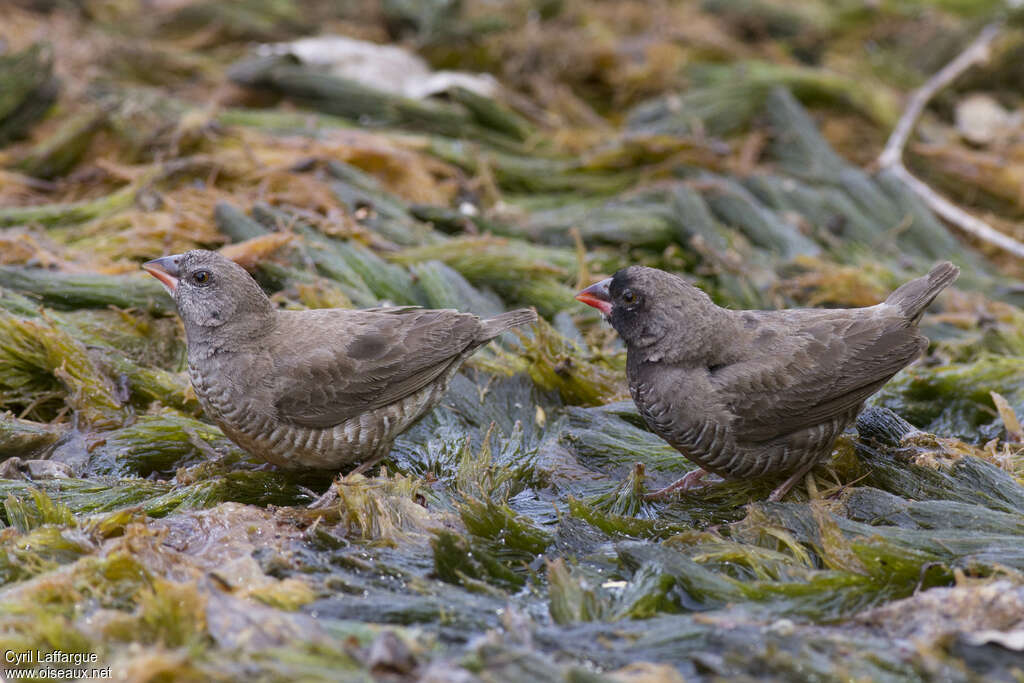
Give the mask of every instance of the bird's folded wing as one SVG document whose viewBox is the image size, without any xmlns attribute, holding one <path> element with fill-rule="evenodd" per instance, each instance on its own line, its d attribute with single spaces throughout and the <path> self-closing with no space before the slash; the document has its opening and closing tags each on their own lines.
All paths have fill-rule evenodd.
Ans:
<svg viewBox="0 0 1024 683">
<path fill-rule="evenodd" d="M 287 356 L 275 359 L 276 375 L 275 404 L 280 420 L 305 427 L 322 428 L 331 427 L 360 414 L 395 402 L 420 390 L 439 377 L 475 343 L 481 325 L 475 316 L 447 310 L 420 310 L 395 315 L 385 312 L 347 312 L 338 325 L 304 327 L 299 319 L 292 320 L 294 343 Z"/>
<path fill-rule="evenodd" d="M 728 382 L 733 390 L 729 408 L 734 416 L 734 434 L 739 441 L 767 442 L 822 423 L 844 414 L 856 407 L 917 356 L 927 343 L 914 327 L 897 323 L 889 326 L 879 325 L 876 319 L 852 315 L 848 317 L 823 319 L 802 329 L 798 335 L 784 341 L 783 356 L 775 355 L 773 363 L 755 362 L 735 364 L 724 369 L 721 381 Z"/>
<path fill-rule="evenodd" d="M 394 314 L 400 314 L 412 311 L 420 311 L 424 310 L 424 307 L 417 305 L 403 305 L 399 306 L 384 306 L 360 309 L 361 312 L 374 312 Z"/>
</svg>

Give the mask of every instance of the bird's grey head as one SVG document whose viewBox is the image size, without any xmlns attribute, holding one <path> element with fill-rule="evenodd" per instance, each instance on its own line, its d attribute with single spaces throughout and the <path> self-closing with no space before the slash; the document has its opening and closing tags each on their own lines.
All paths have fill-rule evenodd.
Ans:
<svg viewBox="0 0 1024 683">
<path fill-rule="evenodd" d="M 709 316 L 708 311 L 717 308 L 706 294 L 676 275 L 652 268 L 640 266 L 631 266 L 616 272 L 614 276 L 589 287 L 578 294 L 578 299 L 600 310 L 627 345 L 635 348 L 652 347 L 670 334 L 672 338 L 666 342 L 676 346 L 684 346 L 689 342 L 698 342 L 705 325 L 703 318 Z"/>
<path fill-rule="evenodd" d="M 180 254 L 167 256 L 144 263 L 143 268 L 161 282 L 174 299 L 185 328 L 189 344 L 210 340 L 225 334 L 244 336 L 252 331 L 264 329 L 266 318 L 274 311 L 271 302 L 256 282 L 242 267 L 216 252 L 204 250 L 193 250 Z"/>
</svg>

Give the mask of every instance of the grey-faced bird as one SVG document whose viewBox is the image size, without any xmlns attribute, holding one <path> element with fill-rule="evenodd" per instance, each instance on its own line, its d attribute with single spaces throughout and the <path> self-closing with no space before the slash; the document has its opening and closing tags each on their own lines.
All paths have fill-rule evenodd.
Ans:
<svg viewBox="0 0 1024 683">
<path fill-rule="evenodd" d="M 631 266 L 577 294 L 579 300 L 601 310 L 627 347 L 627 374 L 631 395 L 649 428 L 701 468 L 650 497 L 695 486 L 709 471 L 728 479 L 745 479 L 767 475 L 792 475 L 771 494 L 770 500 L 780 500 L 793 484 L 830 453 L 835 440 L 855 419 L 867 399 L 927 348 L 929 342 L 916 328 L 928 304 L 958 277 L 959 269 L 948 261 L 937 265 L 926 275 L 903 284 L 878 305 L 853 309 L 730 310 L 718 306 L 703 292 L 677 276 L 652 268 Z"/>
<path fill-rule="evenodd" d="M 537 313 L 530 309 L 515 310 L 485 320 L 453 310 L 429 310 L 412 307 L 365 310 L 333 309 L 294 311 L 277 309 L 252 277 L 240 266 L 214 251 L 196 250 L 148 261 L 143 268 L 158 279 L 173 297 L 186 333 L 189 376 L 203 410 L 234 443 L 262 460 L 287 469 L 334 469 L 358 463 L 363 471 L 387 455 L 394 439 L 438 403 L 463 362 L 480 347 L 510 328 L 535 322 Z"/>
</svg>

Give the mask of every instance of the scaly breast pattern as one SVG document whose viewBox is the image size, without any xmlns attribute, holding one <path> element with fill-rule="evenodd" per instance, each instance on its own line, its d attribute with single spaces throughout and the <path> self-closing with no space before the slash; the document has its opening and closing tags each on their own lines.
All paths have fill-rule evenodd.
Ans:
<svg viewBox="0 0 1024 683">
<path fill-rule="evenodd" d="M 419 391 L 379 409 L 365 412 L 331 427 L 311 428 L 289 424 L 257 408 L 247 397 L 227 386 L 209 381 L 198 368 L 190 364 L 189 369 L 194 390 L 205 412 L 231 440 L 248 452 L 268 462 L 287 469 L 317 468 L 336 469 L 343 465 L 369 460 L 388 451 L 394 439 L 423 415 L 439 401 L 458 369 L 457 365 L 442 377 Z"/>
<path fill-rule="evenodd" d="M 809 428 L 763 443 L 737 442 L 731 432 L 730 423 L 694 417 L 700 413 L 690 404 L 701 396 L 682 385 L 675 394 L 654 391 L 651 385 L 639 382 L 631 386 L 631 393 L 642 417 L 652 430 L 688 458 L 703 468 L 726 478 L 743 479 L 769 474 L 781 474 L 797 470 L 813 461 L 822 459 L 828 455 L 835 440 L 855 419 L 861 407 L 856 407 L 847 413 Z"/>
</svg>

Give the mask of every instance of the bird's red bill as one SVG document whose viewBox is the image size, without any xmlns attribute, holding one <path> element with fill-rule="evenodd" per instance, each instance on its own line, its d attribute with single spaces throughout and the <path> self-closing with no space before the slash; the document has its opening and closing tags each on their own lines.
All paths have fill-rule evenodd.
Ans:
<svg viewBox="0 0 1024 683">
<path fill-rule="evenodd" d="M 151 275 L 158 279 L 168 292 L 173 296 L 178 284 L 178 278 L 167 271 L 163 265 L 159 263 L 160 259 L 144 263 L 142 268 Z"/>
<path fill-rule="evenodd" d="M 581 291 L 575 298 L 580 301 L 597 309 L 602 312 L 603 315 L 609 315 L 612 307 L 610 302 L 601 299 L 596 296 Z"/>
<path fill-rule="evenodd" d="M 144 266 L 144 269 L 150 274 L 157 278 L 169 291 L 174 292 L 178 283 L 178 279 L 163 271 L 155 267 Z"/>
<path fill-rule="evenodd" d="M 610 315 L 612 307 L 611 299 L 609 291 L 611 280 L 610 278 L 594 284 L 579 292 L 575 298 L 580 301 L 597 309 L 606 316 Z"/>
</svg>

